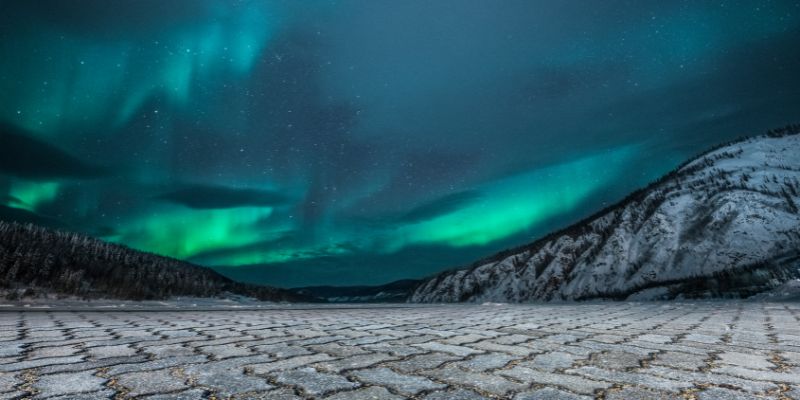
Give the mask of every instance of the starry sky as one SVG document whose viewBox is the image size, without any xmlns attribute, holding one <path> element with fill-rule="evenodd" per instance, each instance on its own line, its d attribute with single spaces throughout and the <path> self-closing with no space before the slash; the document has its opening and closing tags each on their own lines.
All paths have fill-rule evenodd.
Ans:
<svg viewBox="0 0 800 400">
<path fill-rule="evenodd" d="M 531 240 L 606 207 L 711 145 L 797 121 L 800 95 L 800 1 L 525 0 L 343 0 L 337 1 L 129 0 L 0 0 L 0 219 L 28 222 L 84 233 L 129 246 L 210 266 L 235 279 L 281 286 L 380 284 L 399 279 L 423 277 Z"/>
</svg>

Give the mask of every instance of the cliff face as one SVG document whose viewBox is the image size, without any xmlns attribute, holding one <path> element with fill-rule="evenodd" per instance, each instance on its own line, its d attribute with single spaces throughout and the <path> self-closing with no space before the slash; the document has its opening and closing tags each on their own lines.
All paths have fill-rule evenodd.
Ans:
<svg viewBox="0 0 800 400">
<path fill-rule="evenodd" d="M 288 301 L 311 300 L 311 298 L 280 289 L 239 283 L 231 280 L 210 269 L 173 259 L 139 251 L 78 234 L 56 231 L 31 225 L 25 225 L 0 221 L 0 288 L 11 289 L 11 293 L 28 288 L 44 292 L 79 296 L 137 300 L 152 299 L 164 299 L 174 296 L 212 297 L 228 294 L 237 294 L 272 301 Z"/>
<path fill-rule="evenodd" d="M 438 302 L 481 301 L 514 302 L 605 298 L 618 299 L 660 299 L 680 297 L 746 296 L 770 289 L 800 275 L 800 138 L 797 127 L 790 127 L 764 136 L 740 141 L 718 148 L 692 160 L 648 187 L 632 194 L 628 198 L 584 221 L 523 247 L 507 251 L 475 264 L 471 268 L 442 273 L 419 286 L 409 300 L 413 302 Z"/>
</svg>

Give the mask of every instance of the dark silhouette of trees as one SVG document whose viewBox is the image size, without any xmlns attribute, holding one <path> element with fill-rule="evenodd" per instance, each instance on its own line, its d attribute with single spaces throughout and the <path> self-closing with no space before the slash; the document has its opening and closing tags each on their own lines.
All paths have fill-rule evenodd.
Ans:
<svg viewBox="0 0 800 400">
<path fill-rule="evenodd" d="M 272 301 L 307 301 L 312 299 L 280 289 L 240 283 L 231 280 L 210 269 L 166 257 L 134 250 L 122 245 L 113 244 L 79 234 L 56 231 L 32 225 L 0 221 L 0 288 L 11 289 L 8 296 L 18 296 L 17 289 L 35 288 L 39 290 L 89 298 L 99 297 L 138 300 L 165 299 L 174 296 L 214 297 L 229 294 L 237 294 Z"/>
</svg>

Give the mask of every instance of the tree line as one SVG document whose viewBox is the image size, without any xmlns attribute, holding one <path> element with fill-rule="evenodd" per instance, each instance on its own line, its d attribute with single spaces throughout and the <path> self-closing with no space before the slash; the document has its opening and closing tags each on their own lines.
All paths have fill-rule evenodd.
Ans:
<svg viewBox="0 0 800 400">
<path fill-rule="evenodd" d="M 174 296 L 212 297 L 235 294 L 271 301 L 296 301 L 309 299 L 282 289 L 239 283 L 225 277 L 210 269 L 174 259 L 131 249 L 125 246 L 106 242 L 80 234 L 57 231 L 29 224 L 0 221 L 0 288 L 5 288 L 10 299 L 22 294 L 31 296 L 37 291 L 72 295 L 84 298 L 111 298 L 137 300 L 165 299 Z"/>
</svg>

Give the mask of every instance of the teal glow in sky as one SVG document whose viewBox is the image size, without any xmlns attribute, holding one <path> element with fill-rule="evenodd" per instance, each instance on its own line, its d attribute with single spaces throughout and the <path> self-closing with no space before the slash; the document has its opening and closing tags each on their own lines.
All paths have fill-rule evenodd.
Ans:
<svg viewBox="0 0 800 400">
<path fill-rule="evenodd" d="M 54 0 L 0 3 L 0 218 L 27 221 L 83 232 L 137 248 L 213 266 L 234 278 L 282 286 L 374 284 L 425 276 L 528 241 L 601 209 L 712 144 L 792 122 L 800 102 L 800 1 L 608 1 L 470 0 L 214 1 L 210 0 L 136 1 L 82 0 L 78 5 Z"/>
</svg>

